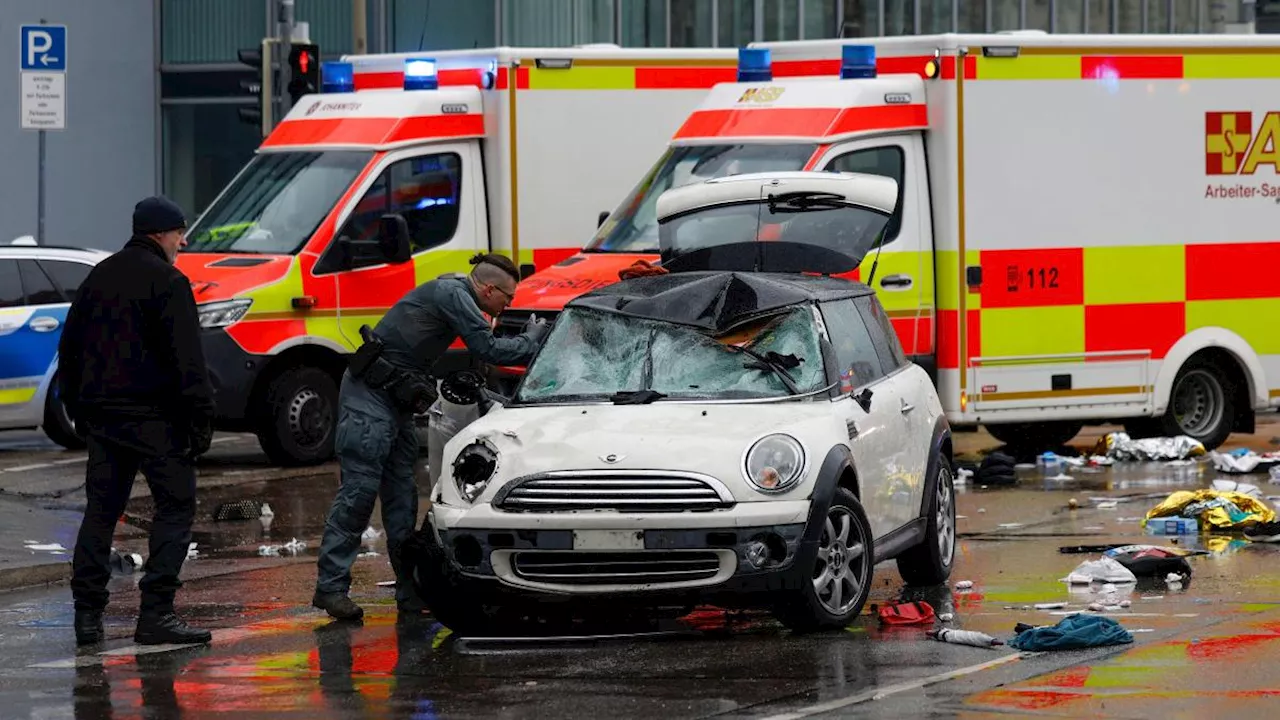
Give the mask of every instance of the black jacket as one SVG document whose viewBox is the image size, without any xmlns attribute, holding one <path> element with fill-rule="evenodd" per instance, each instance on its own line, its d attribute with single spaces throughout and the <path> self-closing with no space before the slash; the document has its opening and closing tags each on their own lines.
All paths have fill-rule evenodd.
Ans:
<svg viewBox="0 0 1280 720">
<path fill-rule="evenodd" d="M 198 316 L 189 279 L 168 261 L 162 249 L 148 238 L 135 236 L 118 252 L 98 264 L 83 281 L 70 308 L 59 344 L 60 393 L 73 417 L 101 426 L 146 419 L 164 419 L 181 430 L 209 425 L 214 413 L 213 393 L 202 348 Z"/>
</svg>

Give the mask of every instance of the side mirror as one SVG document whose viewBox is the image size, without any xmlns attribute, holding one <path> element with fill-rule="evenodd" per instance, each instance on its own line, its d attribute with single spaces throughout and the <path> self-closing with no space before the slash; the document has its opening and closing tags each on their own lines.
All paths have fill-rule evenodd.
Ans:
<svg viewBox="0 0 1280 720">
<path fill-rule="evenodd" d="M 525 279 L 534 274 L 536 271 L 535 265 L 531 263 L 526 263 L 519 266 L 519 271 L 521 280 Z"/>
<path fill-rule="evenodd" d="M 601 227 L 608 218 L 611 212 L 608 211 L 601 211 L 598 216 L 597 227 Z"/>
<path fill-rule="evenodd" d="M 861 392 L 855 395 L 854 399 L 865 412 L 869 413 L 871 408 L 871 401 L 873 394 L 869 388 L 864 388 Z"/>
<path fill-rule="evenodd" d="M 408 262 L 412 257 L 409 233 L 406 219 L 401 214 L 385 214 L 380 219 L 378 241 L 384 255 L 391 264 L 398 264 Z"/>
</svg>

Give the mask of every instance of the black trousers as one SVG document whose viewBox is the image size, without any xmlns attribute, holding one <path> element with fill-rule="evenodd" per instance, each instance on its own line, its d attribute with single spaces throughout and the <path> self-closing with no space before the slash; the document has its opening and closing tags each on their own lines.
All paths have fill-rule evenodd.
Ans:
<svg viewBox="0 0 1280 720">
<path fill-rule="evenodd" d="M 110 553 L 113 532 L 128 503 L 136 474 L 141 470 L 149 485 L 156 509 L 149 539 L 149 552 L 140 583 L 142 613 L 172 613 L 175 594 L 182 584 L 178 577 L 187 555 L 196 504 L 196 483 L 194 462 L 188 456 L 189 439 L 174 436 L 174 428 L 164 421 L 144 421 L 106 426 L 91 426 L 87 432 L 88 460 L 86 472 L 87 506 L 74 549 L 72 591 L 76 610 L 103 610 L 109 601 Z"/>
</svg>

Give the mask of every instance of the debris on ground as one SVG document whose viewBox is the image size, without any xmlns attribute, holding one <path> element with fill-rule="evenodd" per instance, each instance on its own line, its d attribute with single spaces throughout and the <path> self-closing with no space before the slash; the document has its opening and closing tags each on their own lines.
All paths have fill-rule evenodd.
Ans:
<svg viewBox="0 0 1280 720">
<path fill-rule="evenodd" d="M 38 552 L 50 552 L 56 554 L 66 554 L 68 550 L 59 543 L 43 543 L 33 540 L 27 540 L 24 544 L 24 548 L 33 553 Z"/>
<path fill-rule="evenodd" d="M 1132 643 L 1134 638 L 1121 624 L 1109 618 L 1098 615 L 1075 614 L 1066 617 L 1053 626 L 1030 627 L 1020 631 L 1008 645 L 1024 651 L 1069 650 Z"/>
<path fill-rule="evenodd" d="M 1245 447 L 1228 452 L 1210 452 L 1210 458 L 1215 468 L 1220 472 L 1230 474 L 1243 474 L 1269 472 L 1273 468 L 1280 466 L 1280 452 L 1271 452 L 1259 454 Z"/>
<path fill-rule="evenodd" d="M 362 540 L 368 542 L 376 539 L 381 536 L 381 532 L 369 525 L 362 534 Z"/>
<path fill-rule="evenodd" d="M 1172 437 L 1133 439 L 1125 432 L 1112 432 L 1099 439 L 1091 454 L 1104 456 L 1113 460 L 1126 461 L 1162 461 L 1182 460 L 1205 455 L 1207 451 L 1202 443 L 1186 435 Z"/>
<path fill-rule="evenodd" d="M 1262 494 L 1260 488 L 1253 484 L 1245 483 L 1224 479 L 1216 479 L 1212 481 L 1211 489 L 1223 492 L 1236 492 L 1253 497 L 1257 499 L 1262 499 Z"/>
<path fill-rule="evenodd" d="M 255 519 L 262 516 L 265 503 L 259 500 L 244 499 L 236 501 L 224 502 L 215 509 L 213 516 L 214 521 L 235 521 Z"/>
<path fill-rule="evenodd" d="M 126 574 L 132 574 L 142 567 L 143 563 L 143 559 L 140 554 L 134 553 L 121 553 L 112 547 L 109 557 L 109 563 L 113 573 Z"/>
<path fill-rule="evenodd" d="M 963 580 L 956 582 L 955 587 L 958 590 L 966 590 L 970 589 L 974 587 L 974 583 L 970 580 Z"/>
<path fill-rule="evenodd" d="M 909 625 L 932 624 L 936 617 L 934 610 L 929 603 L 921 601 L 881 606 L 878 613 L 881 622 L 890 625 Z"/>
<path fill-rule="evenodd" d="M 1137 577 L 1158 577 L 1172 573 L 1178 573 L 1190 576 L 1192 572 L 1191 566 L 1185 558 L 1190 555 L 1208 554 L 1204 552 L 1179 548 L 1136 544 L 1111 549 L 1104 552 L 1104 557 L 1113 559 L 1125 567 Z"/>
<path fill-rule="evenodd" d="M 1087 585 L 1095 582 L 1104 583 L 1136 583 L 1137 579 L 1133 572 L 1113 558 L 1104 556 L 1100 559 L 1085 561 L 1076 568 L 1066 577 L 1059 580 L 1070 585 Z"/>
<path fill-rule="evenodd" d="M 1201 533 L 1211 529 L 1223 531 L 1238 531 L 1259 523 L 1267 523 L 1276 520 L 1276 513 L 1261 499 L 1238 492 L 1204 489 L 1196 491 L 1178 491 L 1171 494 L 1162 502 L 1147 513 L 1144 525 L 1154 520 L 1158 523 L 1170 518 L 1195 518 Z"/>
<path fill-rule="evenodd" d="M 199 558 L 199 553 L 197 549 L 198 543 L 194 542 L 189 542 L 188 549 L 186 557 L 187 560 L 193 560 Z"/>
<path fill-rule="evenodd" d="M 1263 523 L 1250 527 L 1244 531 L 1244 537 L 1252 542 L 1280 542 L 1280 522 L 1274 522 Z"/>
<path fill-rule="evenodd" d="M 975 482 L 986 485 L 1007 486 L 1018 484 L 1015 468 L 1015 458 L 1003 452 L 995 451 L 985 457 L 975 473 Z"/>
<path fill-rule="evenodd" d="M 293 537 L 290 542 L 283 545 L 263 545 L 259 547 L 259 556 L 277 556 L 284 552 L 295 555 L 301 550 L 306 548 L 306 543 L 299 541 Z"/>
<path fill-rule="evenodd" d="M 955 644 L 971 645 L 977 647 L 991 647 L 1003 645 L 1003 641 L 981 632 L 968 630 L 962 630 L 951 628 L 942 628 L 937 630 L 932 630 L 925 632 L 928 636 L 940 641 Z"/>
<path fill-rule="evenodd" d="M 1104 455 L 1086 455 L 1088 456 L 1070 457 L 1061 457 L 1062 461 L 1066 464 L 1074 468 L 1084 468 L 1095 467 L 1099 468 L 1114 465 L 1115 460 Z"/>
</svg>

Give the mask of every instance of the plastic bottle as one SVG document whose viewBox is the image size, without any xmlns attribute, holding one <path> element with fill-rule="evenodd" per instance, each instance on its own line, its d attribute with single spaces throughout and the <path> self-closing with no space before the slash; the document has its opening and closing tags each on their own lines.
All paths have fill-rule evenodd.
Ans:
<svg viewBox="0 0 1280 720">
<path fill-rule="evenodd" d="M 1003 645 L 1003 641 L 981 632 L 948 628 L 943 628 L 936 631 L 931 631 L 929 635 L 940 641 L 955 644 L 971 645 L 977 647 L 988 647 Z"/>
</svg>

